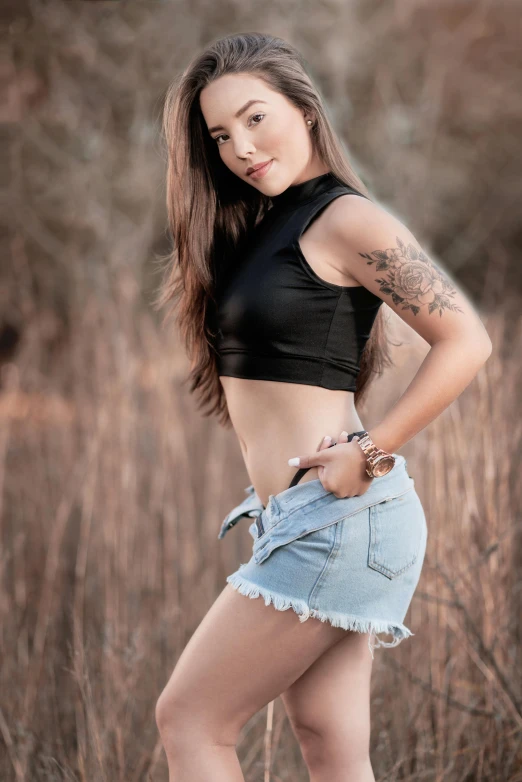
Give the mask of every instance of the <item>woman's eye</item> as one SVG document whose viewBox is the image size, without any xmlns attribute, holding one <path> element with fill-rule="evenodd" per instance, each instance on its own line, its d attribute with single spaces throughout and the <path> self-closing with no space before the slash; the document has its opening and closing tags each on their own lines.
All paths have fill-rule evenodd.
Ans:
<svg viewBox="0 0 522 782">
<path fill-rule="evenodd" d="M 220 134 L 220 135 L 214 138 L 214 139 L 218 145 L 218 146 L 222 144 L 219 143 L 219 139 L 228 134 Z M 259 117 L 263 118 L 265 115 L 262 113 L 257 113 L 251 116 L 252 121 L 255 117 Z M 260 124 L 261 119 L 259 122 L 255 122 L 254 124 Z"/>
</svg>

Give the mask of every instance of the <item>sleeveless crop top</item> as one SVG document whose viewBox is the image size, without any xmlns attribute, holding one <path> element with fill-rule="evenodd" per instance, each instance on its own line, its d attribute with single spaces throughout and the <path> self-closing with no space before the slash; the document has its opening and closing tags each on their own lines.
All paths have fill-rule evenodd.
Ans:
<svg viewBox="0 0 522 782">
<path fill-rule="evenodd" d="M 349 186 L 339 182 L 331 171 L 285 189 L 281 194 L 271 197 L 273 206 L 264 216 L 241 247 L 240 257 L 233 260 L 233 272 L 221 283 L 218 279 L 218 293 L 216 298 L 218 375 L 313 385 L 333 389 L 355 391 L 360 359 L 382 300 L 363 286 L 340 286 L 321 279 L 307 262 L 300 248 L 299 239 L 307 227 L 332 200 L 347 193 L 363 195 Z"/>
</svg>

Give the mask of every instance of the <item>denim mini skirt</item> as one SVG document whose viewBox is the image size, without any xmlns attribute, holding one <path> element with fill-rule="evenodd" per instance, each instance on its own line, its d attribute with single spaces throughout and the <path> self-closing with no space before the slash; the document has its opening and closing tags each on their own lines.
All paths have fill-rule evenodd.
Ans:
<svg viewBox="0 0 522 782">
<path fill-rule="evenodd" d="M 414 479 L 408 474 L 406 458 L 396 453 L 394 468 L 386 475 L 373 479 L 365 494 L 341 499 L 325 489 L 318 478 L 298 484 L 270 497 L 265 509 L 251 484 L 245 490 L 247 497 L 229 512 L 221 524 L 218 540 L 242 519 L 252 519 L 249 530 L 254 541 L 250 560 L 225 579 L 238 591 L 249 598 L 262 597 L 268 606 L 271 602 L 277 610 L 293 609 L 302 623 L 312 617 L 347 630 L 369 633 L 368 644 L 373 659 L 374 648 L 396 646 L 405 638 L 414 635 L 403 622 L 420 577 L 426 550 L 428 532 L 424 510 L 414 486 Z M 391 642 L 379 638 L 379 634 L 392 635 Z"/>
</svg>

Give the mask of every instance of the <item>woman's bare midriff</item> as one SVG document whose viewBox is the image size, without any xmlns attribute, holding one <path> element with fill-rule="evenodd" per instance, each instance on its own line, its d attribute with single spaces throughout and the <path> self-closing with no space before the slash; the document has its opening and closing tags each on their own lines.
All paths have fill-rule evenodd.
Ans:
<svg viewBox="0 0 522 782">
<path fill-rule="evenodd" d="M 335 443 L 343 429 L 349 433 L 365 429 L 355 409 L 353 392 L 301 384 L 220 376 L 234 430 L 238 438 L 249 478 L 263 505 L 267 506 L 270 496 L 287 489 L 298 468 L 288 466 L 288 459 L 315 452 L 324 435 L 330 435 Z M 298 483 L 318 479 L 318 468 L 314 467 L 308 470 Z"/>
</svg>

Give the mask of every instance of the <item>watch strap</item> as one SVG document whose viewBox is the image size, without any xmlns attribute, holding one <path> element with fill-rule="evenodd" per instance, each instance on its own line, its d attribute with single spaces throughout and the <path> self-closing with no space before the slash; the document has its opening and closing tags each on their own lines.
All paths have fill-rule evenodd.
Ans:
<svg viewBox="0 0 522 782">
<path fill-rule="evenodd" d="M 391 454 L 377 447 L 373 442 L 368 432 L 366 430 L 361 437 L 358 438 L 358 443 L 365 454 L 367 458 L 367 463 L 366 472 L 371 477 L 375 477 L 373 474 L 373 467 L 379 456 L 384 456 L 391 457 L 395 462 L 395 457 Z"/>
</svg>

